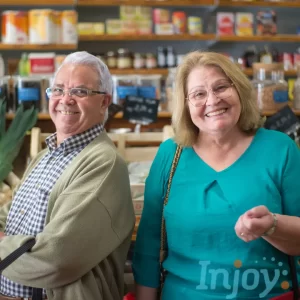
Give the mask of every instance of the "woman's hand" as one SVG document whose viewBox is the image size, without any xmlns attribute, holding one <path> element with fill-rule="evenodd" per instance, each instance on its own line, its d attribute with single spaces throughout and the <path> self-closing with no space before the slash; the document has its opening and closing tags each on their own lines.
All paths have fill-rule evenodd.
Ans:
<svg viewBox="0 0 300 300">
<path fill-rule="evenodd" d="M 235 226 L 235 231 L 238 237 L 246 242 L 248 242 L 259 238 L 265 233 L 273 226 L 274 222 L 274 218 L 272 214 L 267 207 L 263 206 L 257 206 L 246 212 L 240 216 Z"/>
</svg>

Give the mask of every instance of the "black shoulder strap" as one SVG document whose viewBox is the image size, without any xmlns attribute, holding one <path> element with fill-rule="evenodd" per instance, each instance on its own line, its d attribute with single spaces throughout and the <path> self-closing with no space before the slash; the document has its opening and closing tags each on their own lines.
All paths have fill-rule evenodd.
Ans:
<svg viewBox="0 0 300 300">
<path fill-rule="evenodd" d="M 17 259 L 22 255 L 31 249 L 35 244 L 35 240 L 34 238 L 30 240 L 29 240 L 18 248 L 13 252 L 7 256 L 7 257 L 0 261 L 0 272 L 1 272 L 5 269 Z M 32 300 L 42 300 L 42 289 L 34 288 L 33 289 Z"/>
</svg>

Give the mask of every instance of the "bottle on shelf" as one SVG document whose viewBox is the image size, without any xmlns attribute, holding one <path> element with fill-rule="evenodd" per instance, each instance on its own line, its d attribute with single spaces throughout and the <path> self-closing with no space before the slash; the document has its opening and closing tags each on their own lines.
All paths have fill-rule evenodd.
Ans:
<svg viewBox="0 0 300 300">
<path fill-rule="evenodd" d="M 158 68 L 166 68 L 167 64 L 166 57 L 166 53 L 164 48 L 160 46 L 157 49 L 157 64 Z"/>
<path fill-rule="evenodd" d="M 21 58 L 19 62 L 18 67 L 19 76 L 25 77 L 29 75 L 29 65 L 28 54 L 26 53 L 22 53 Z"/>
<path fill-rule="evenodd" d="M 273 99 L 278 110 L 288 104 L 289 97 L 288 94 L 288 84 L 286 80 L 284 78 L 284 73 L 281 69 L 276 71 L 272 71 L 271 75 L 273 83 L 275 84 L 273 94 Z"/>
<path fill-rule="evenodd" d="M 168 68 L 172 68 L 176 66 L 176 56 L 174 50 L 172 46 L 168 46 L 167 49 L 167 56 L 166 63 Z"/>
</svg>

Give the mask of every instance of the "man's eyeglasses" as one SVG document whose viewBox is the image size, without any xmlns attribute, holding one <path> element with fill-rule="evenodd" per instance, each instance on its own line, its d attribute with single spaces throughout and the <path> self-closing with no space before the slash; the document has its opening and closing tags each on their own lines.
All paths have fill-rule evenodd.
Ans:
<svg viewBox="0 0 300 300">
<path fill-rule="evenodd" d="M 192 92 L 193 93 L 188 94 L 187 98 L 186 98 L 193 106 L 198 107 L 205 105 L 207 101 L 210 90 L 217 98 L 222 99 L 226 99 L 232 96 L 232 88 L 234 84 L 227 82 L 229 83 L 224 83 L 218 84 L 215 88 L 207 90 L 200 89 Z"/>
<path fill-rule="evenodd" d="M 57 98 L 65 95 L 65 94 L 67 91 L 69 96 L 74 96 L 79 98 L 83 98 L 93 94 L 107 94 L 106 92 L 96 91 L 85 88 L 78 88 L 64 89 L 56 87 L 52 87 L 54 88 L 48 88 L 46 89 L 46 93 L 49 98 Z"/>
</svg>

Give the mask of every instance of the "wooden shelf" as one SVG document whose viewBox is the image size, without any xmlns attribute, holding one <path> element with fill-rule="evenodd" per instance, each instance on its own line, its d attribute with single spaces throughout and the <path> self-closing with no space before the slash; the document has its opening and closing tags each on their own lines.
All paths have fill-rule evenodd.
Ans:
<svg viewBox="0 0 300 300">
<path fill-rule="evenodd" d="M 188 34 L 158 35 L 154 34 L 146 35 L 111 35 L 106 34 L 102 35 L 81 35 L 79 38 L 80 41 L 153 41 L 180 40 L 190 40 L 194 41 L 199 40 L 214 40 L 216 36 L 214 35 L 216 34 L 208 34 L 192 35 Z"/>
<path fill-rule="evenodd" d="M 113 75 L 136 75 L 134 74 L 141 75 L 157 75 L 155 74 L 166 76 L 168 75 L 168 69 L 166 68 L 160 68 L 162 69 L 157 68 L 155 69 L 110 69 L 110 73 Z"/>
<path fill-rule="evenodd" d="M 258 1 L 251 2 L 243 1 L 236 1 L 220 0 L 219 5 L 220 6 L 229 6 L 234 7 L 232 6 L 249 7 L 285 7 L 289 8 L 300 7 L 300 2 L 299 4 L 298 0 L 294 1 L 288 1 L 282 2 L 284 1 L 278 2 Z"/>
<path fill-rule="evenodd" d="M 274 36 L 220 36 L 219 35 L 218 40 L 222 42 L 269 42 L 300 42 L 300 35 L 276 35 Z"/>
<path fill-rule="evenodd" d="M 167 76 L 168 74 L 168 69 L 166 68 L 158 68 L 156 69 L 110 69 L 110 73 L 113 75 L 149 75 L 156 74 L 164 76 Z M 297 74 L 296 70 L 286 70 L 288 71 L 284 71 L 285 76 L 297 76 Z M 253 76 L 253 70 L 250 68 L 248 68 L 243 70 L 244 73 L 249 76 Z"/>
<path fill-rule="evenodd" d="M 300 35 L 286 35 L 264 36 L 234 36 L 236 35 L 228 36 L 217 36 L 214 34 L 203 34 L 197 35 L 183 34 L 161 35 L 154 34 L 146 35 L 111 35 L 105 34 L 103 35 L 81 35 L 79 38 L 80 41 L 168 41 L 166 40 L 181 41 L 185 40 L 188 41 L 198 41 L 196 40 L 212 41 L 213 40 L 223 42 L 286 42 L 300 42 Z"/>
<path fill-rule="evenodd" d="M 297 74 L 296 70 L 288 70 L 284 71 L 285 76 L 297 76 Z M 253 70 L 252 68 L 248 68 L 243 70 L 245 74 L 249 76 L 253 76 Z"/>
<path fill-rule="evenodd" d="M 38 51 L 47 50 L 75 50 L 77 49 L 77 45 L 71 44 L 47 44 L 43 45 L 27 44 L 6 44 L 0 43 L 0 50 L 34 50 Z"/>
<path fill-rule="evenodd" d="M 53 6 L 75 6 L 75 0 L 50 0 L 46 1 L 30 0 L 0 0 L 0 6 L 48 6 L 46 7 Z"/>
<path fill-rule="evenodd" d="M 179 6 L 226 6 L 233 7 L 231 6 L 250 7 L 285 7 L 289 8 L 300 7 L 300 3 L 298 1 L 278 2 L 257 1 L 251 2 L 244 1 L 240 1 L 220 0 L 219 2 L 214 0 L 184 0 L 186 1 L 178 0 L 78 0 L 78 6 L 114 6 L 127 5 L 150 6 L 168 7 Z"/>
<path fill-rule="evenodd" d="M 114 6 L 127 5 L 150 6 L 170 6 L 168 7 L 177 6 L 210 6 L 215 5 L 215 1 L 213 0 L 184 0 L 186 1 L 178 0 L 78 0 L 78 6 Z"/>
</svg>

